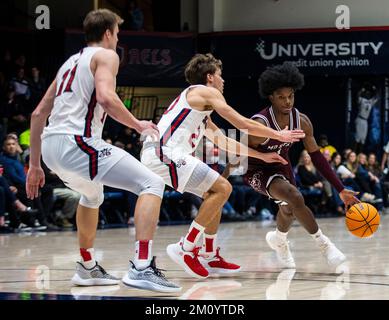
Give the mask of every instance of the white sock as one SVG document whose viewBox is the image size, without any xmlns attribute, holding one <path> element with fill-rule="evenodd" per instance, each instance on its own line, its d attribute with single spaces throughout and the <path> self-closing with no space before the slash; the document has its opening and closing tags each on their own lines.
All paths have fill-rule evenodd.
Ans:
<svg viewBox="0 0 389 320">
<path fill-rule="evenodd" d="M 311 234 L 312 238 L 315 240 L 318 245 L 321 245 L 325 243 L 327 239 L 327 238 L 322 232 L 319 228 L 317 232 L 313 234 Z"/>
<path fill-rule="evenodd" d="M 191 225 L 187 234 L 184 239 L 183 248 L 186 251 L 192 251 L 195 247 L 199 239 L 204 232 L 205 228 L 197 223 L 196 221 L 193 221 Z"/>
<path fill-rule="evenodd" d="M 281 240 L 285 241 L 287 240 L 287 236 L 288 232 L 282 232 L 276 228 L 276 236 Z"/>
<path fill-rule="evenodd" d="M 137 270 L 142 270 L 146 268 L 150 265 L 152 258 L 152 240 L 140 240 L 135 242 L 135 256 L 133 262 Z"/>
</svg>

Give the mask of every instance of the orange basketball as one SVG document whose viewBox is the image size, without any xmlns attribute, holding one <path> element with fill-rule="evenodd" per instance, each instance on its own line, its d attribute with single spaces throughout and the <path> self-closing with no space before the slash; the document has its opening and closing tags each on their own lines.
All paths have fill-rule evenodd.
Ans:
<svg viewBox="0 0 389 320">
<path fill-rule="evenodd" d="M 370 204 L 362 202 L 352 205 L 354 206 L 350 207 L 346 214 L 346 225 L 349 231 L 354 235 L 358 237 L 368 237 L 377 231 L 380 221 L 380 216 L 376 208 Z"/>
</svg>

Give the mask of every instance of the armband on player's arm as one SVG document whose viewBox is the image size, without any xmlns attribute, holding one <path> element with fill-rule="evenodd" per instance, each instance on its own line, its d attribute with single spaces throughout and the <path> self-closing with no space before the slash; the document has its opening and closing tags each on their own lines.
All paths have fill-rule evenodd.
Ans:
<svg viewBox="0 0 389 320">
<path fill-rule="evenodd" d="M 335 189 L 340 193 L 344 188 L 344 186 L 340 180 L 336 175 L 332 169 L 327 161 L 319 150 L 316 151 L 309 154 L 315 167 L 317 168 L 324 178 L 328 180 Z"/>
</svg>

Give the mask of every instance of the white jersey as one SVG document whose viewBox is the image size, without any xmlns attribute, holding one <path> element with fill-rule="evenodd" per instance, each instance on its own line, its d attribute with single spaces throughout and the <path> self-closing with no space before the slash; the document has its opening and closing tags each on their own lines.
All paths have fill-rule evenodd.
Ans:
<svg viewBox="0 0 389 320">
<path fill-rule="evenodd" d="M 78 53 L 70 57 L 62 66 L 59 70 L 56 78 L 57 84 L 54 105 L 49 120 L 48 126 L 44 129 L 42 137 L 55 134 L 65 134 L 82 136 L 87 138 L 92 137 L 101 138 L 103 128 L 106 115 L 101 105 L 97 104 L 94 77 L 90 68 L 90 63 L 93 56 L 96 52 L 103 49 L 102 47 L 86 47 Z"/>
<path fill-rule="evenodd" d="M 371 110 L 373 106 L 377 101 L 375 98 L 369 99 L 367 99 L 363 97 L 359 97 L 358 101 L 359 103 L 358 117 L 364 119 L 364 120 L 368 120 L 370 113 Z"/>
<path fill-rule="evenodd" d="M 165 183 L 181 193 L 187 191 L 202 197 L 211 187 L 218 178 L 220 174 L 213 170 L 196 157 L 192 156 L 204 135 L 208 120 L 213 110 L 203 111 L 199 111 L 192 108 L 189 104 L 186 97 L 189 89 L 197 86 L 190 86 L 182 92 L 172 103 L 162 116 L 158 124 L 158 128 L 161 136 L 158 145 L 151 143 L 152 139 L 149 136 L 146 140 L 141 157 L 141 161 L 150 169 L 164 179 Z M 199 176 L 204 178 L 199 184 L 196 180 Z M 188 182 L 194 174 L 192 184 Z M 198 173 L 194 173 L 196 169 Z"/>
<path fill-rule="evenodd" d="M 160 147 L 169 149 L 175 153 L 186 154 L 190 154 L 194 152 L 204 135 L 206 127 L 206 124 L 213 110 L 205 111 L 199 111 L 192 108 L 188 103 L 186 98 L 188 90 L 197 86 L 191 86 L 181 92 L 181 93 L 171 104 L 162 116 L 158 124 L 158 128 L 161 135 L 160 143 Z"/>
</svg>

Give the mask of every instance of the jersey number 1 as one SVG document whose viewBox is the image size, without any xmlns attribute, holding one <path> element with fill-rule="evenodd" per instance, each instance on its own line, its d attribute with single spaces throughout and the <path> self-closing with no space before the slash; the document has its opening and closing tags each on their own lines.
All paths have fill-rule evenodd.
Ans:
<svg viewBox="0 0 389 320">
<path fill-rule="evenodd" d="M 72 92 L 71 86 L 74 80 L 78 64 L 77 64 L 72 68 L 74 69 L 68 69 L 64 74 L 62 78 L 62 81 L 59 88 L 57 95 L 57 97 L 61 95 L 64 92 Z M 70 72 L 70 77 L 64 90 L 63 89 L 64 84 L 69 74 Z"/>
</svg>

